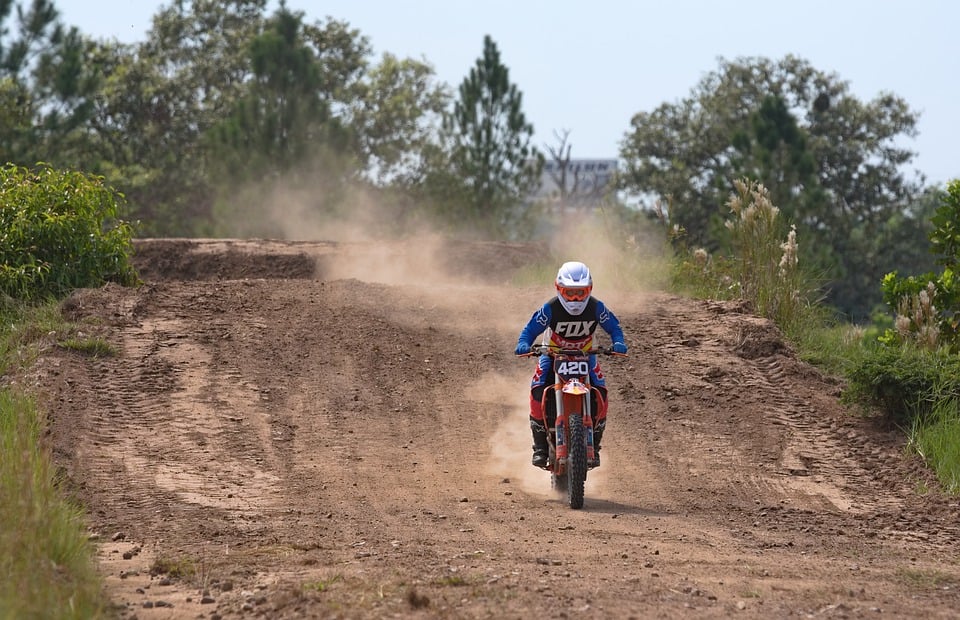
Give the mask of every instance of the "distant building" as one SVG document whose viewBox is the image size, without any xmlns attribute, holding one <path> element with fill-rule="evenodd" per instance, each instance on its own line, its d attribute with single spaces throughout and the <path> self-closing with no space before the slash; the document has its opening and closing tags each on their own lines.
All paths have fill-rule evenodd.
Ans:
<svg viewBox="0 0 960 620">
<path fill-rule="evenodd" d="M 551 160 L 544 163 L 540 186 L 531 198 L 535 201 L 540 202 L 550 207 L 584 209 L 599 207 L 614 189 L 614 182 L 617 166 L 617 159 L 571 159 L 565 162 Z"/>
</svg>

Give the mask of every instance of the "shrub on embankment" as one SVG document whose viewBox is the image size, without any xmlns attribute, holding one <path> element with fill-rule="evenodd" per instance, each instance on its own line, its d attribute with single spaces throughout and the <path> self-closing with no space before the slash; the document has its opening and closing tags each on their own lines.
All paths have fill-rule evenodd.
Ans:
<svg viewBox="0 0 960 620">
<path fill-rule="evenodd" d="M 17 300 L 33 301 L 62 296 L 77 288 L 97 286 L 109 281 L 125 284 L 134 284 L 138 278 L 130 260 L 132 227 L 120 218 L 123 196 L 105 185 L 102 179 L 77 172 L 56 170 L 46 165 L 28 169 L 8 164 L 0 170 L 0 295 Z"/>
<path fill-rule="evenodd" d="M 931 247 L 942 271 L 904 278 L 893 272 L 878 283 L 892 315 L 890 329 L 875 325 L 865 328 L 837 321 L 818 301 L 814 279 L 798 264 L 797 244 L 802 241 L 803 232 L 780 221 L 778 209 L 770 201 L 765 187 L 742 179 L 727 205 L 732 216 L 725 222 L 729 238 L 729 252 L 714 257 L 701 248 L 685 248 L 675 226 L 670 229 L 676 251 L 673 285 L 678 291 L 701 297 L 746 300 L 756 312 L 774 321 L 797 348 L 802 358 L 846 378 L 845 402 L 902 428 L 912 449 L 926 461 L 949 493 L 960 493 L 960 180 L 951 181 L 932 220 Z"/>
<path fill-rule="evenodd" d="M 8 165 L 0 170 L 0 369 L 5 377 L 0 392 L 0 583 L 0 618 L 92 618 L 102 616 L 106 607 L 81 508 L 66 499 L 44 439 L 47 420 L 29 392 L 10 379 L 18 374 L 18 367 L 30 363 L 43 343 L 72 331 L 58 312 L 58 300 L 77 288 L 99 286 L 110 281 L 128 285 L 139 280 L 131 262 L 131 226 L 119 218 L 124 197 L 106 186 L 100 178 L 40 165 L 34 170 Z"/>
</svg>

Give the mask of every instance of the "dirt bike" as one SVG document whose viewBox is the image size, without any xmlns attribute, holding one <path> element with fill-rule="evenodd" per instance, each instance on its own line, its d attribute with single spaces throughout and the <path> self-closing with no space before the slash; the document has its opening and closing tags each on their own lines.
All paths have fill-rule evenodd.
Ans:
<svg viewBox="0 0 960 620">
<path fill-rule="evenodd" d="M 598 390 L 590 384 L 590 354 L 618 355 L 608 348 L 598 347 L 588 351 L 560 348 L 554 345 L 538 343 L 533 345 L 528 356 L 547 355 L 551 357 L 556 383 L 546 386 L 543 401 L 545 409 L 547 404 L 548 392 L 553 391 L 556 407 L 556 416 L 553 427 L 547 429 L 549 455 L 545 469 L 551 473 L 551 481 L 553 488 L 566 493 L 569 506 L 574 509 L 582 508 L 584 501 L 584 487 L 590 462 L 594 461 L 593 423 L 591 393 Z"/>
</svg>

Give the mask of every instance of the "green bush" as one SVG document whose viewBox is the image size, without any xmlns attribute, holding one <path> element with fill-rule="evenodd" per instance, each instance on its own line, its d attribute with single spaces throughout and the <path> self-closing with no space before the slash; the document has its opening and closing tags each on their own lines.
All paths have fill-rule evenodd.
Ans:
<svg viewBox="0 0 960 620">
<path fill-rule="evenodd" d="M 932 349 L 943 346 L 956 353 L 960 350 L 960 279 L 957 275 L 960 271 L 960 180 L 953 180 L 948 185 L 940 206 L 931 221 L 934 227 L 929 236 L 932 251 L 937 255 L 936 263 L 944 268 L 940 274 L 929 273 L 916 276 L 902 277 L 895 272 L 887 274 L 882 281 L 883 298 L 896 317 L 894 329 L 888 330 L 882 341 L 888 344 L 911 342 Z"/>
<path fill-rule="evenodd" d="M 904 428 L 911 428 L 918 422 L 922 423 L 938 404 L 945 400 L 954 399 L 960 400 L 960 358 L 943 349 L 929 350 L 909 345 L 895 347 L 889 346 L 879 346 L 865 352 L 859 362 L 848 370 L 848 387 L 845 393 L 845 400 L 879 408 L 894 422 Z"/>
<path fill-rule="evenodd" d="M 110 281 L 126 285 L 135 284 L 138 279 L 130 260 L 132 227 L 119 218 L 124 196 L 104 185 L 103 179 L 78 172 L 60 171 L 43 164 L 32 170 L 9 164 L 0 169 L 0 294 L 16 299 L 32 301 L 52 297 L 61 297 L 76 288 L 99 286 Z"/>
</svg>

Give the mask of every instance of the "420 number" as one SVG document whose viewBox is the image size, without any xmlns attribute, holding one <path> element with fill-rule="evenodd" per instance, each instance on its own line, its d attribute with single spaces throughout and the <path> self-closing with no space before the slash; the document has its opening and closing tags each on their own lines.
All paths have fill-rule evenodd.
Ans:
<svg viewBox="0 0 960 620">
<path fill-rule="evenodd" d="M 589 374 L 589 365 L 588 361 L 583 360 L 581 361 L 561 361 L 557 363 L 556 371 L 558 374 L 566 376 L 576 375 L 583 376 Z"/>
</svg>

